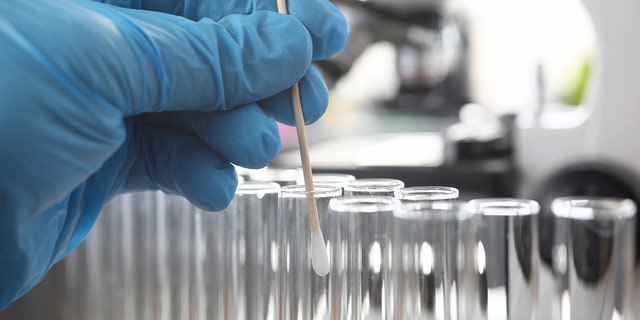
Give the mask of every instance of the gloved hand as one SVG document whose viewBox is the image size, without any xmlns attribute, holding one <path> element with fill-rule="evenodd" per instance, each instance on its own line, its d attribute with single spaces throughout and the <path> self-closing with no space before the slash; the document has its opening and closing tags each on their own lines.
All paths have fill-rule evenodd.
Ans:
<svg viewBox="0 0 640 320">
<path fill-rule="evenodd" d="M 235 0 L 231 1 L 225 0 L 95 0 L 100 2 L 113 4 L 118 6 L 136 9 L 142 9 L 168 13 L 185 17 L 196 21 L 206 17 L 216 21 L 228 15 L 235 14 L 248 14 L 258 11 L 277 11 L 277 0 Z M 310 33 L 314 47 L 313 56 L 314 60 L 324 59 L 335 53 L 335 48 L 342 48 L 346 39 L 346 21 L 339 22 L 334 19 L 342 19 L 342 14 L 328 0 L 324 1 L 288 0 L 288 14 L 298 18 L 307 28 Z M 325 18 L 331 19 L 329 23 Z"/>
<path fill-rule="evenodd" d="M 142 189 L 159 189 L 184 196 L 204 210 L 221 210 L 231 201 L 237 182 L 232 163 L 247 167 L 261 167 L 269 163 L 278 151 L 280 143 L 275 120 L 294 124 L 287 88 L 299 80 L 306 121 L 310 123 L 318 119 L 327 107 L 328 95 L 319 72 L 309 65 L 313 58 L 324 58 L 338 51 L 346 41 L 346 21 L 326 0 L 289 1 L 296 4 L 291 17 L 260 9 L 275 11 L 275 5 L 257 6 L 272 1 L 200 1 L 198 22 L 171 14 L 123 8 L 84 0 L 5 0 L 0 4 L 0 309 L 33 287 L 53 264 L 58 261 L 85 238 L 105 202 L 120 192 Z"/>
</svg>

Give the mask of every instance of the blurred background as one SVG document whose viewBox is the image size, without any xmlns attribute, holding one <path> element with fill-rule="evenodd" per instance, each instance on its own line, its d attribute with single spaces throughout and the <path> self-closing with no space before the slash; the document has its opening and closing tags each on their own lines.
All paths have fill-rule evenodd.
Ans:
<svg viewBox="0 0 640 320">
<path fill-rule="evenodd" d="M 514 136 L 517 118 L 538 117 L 548 109 L 580 110 L 595 55 L 596 39 L 591 21 L 581 1 L 575 0 L 512 1 L 502 0 L 474 1 L 407 0 L 403 1 L 369 0 L 336 0 L 337 4 L 349 21 L 351 34 L 346 48 L 331 59 L 318 63 L 331 90 L 331 101 L 326 115 L 309 129 L 312 164 L 316 172 L 348 172 L 359 177 L 390 177 L 402 179 L 409 185 L 452 185 L 464 190 L 469 197 L 486 196 L 515 196 L 519 191 Z M 282 126 L 283 151 L 273 166 L 294 167 L 300 164 L 294 128 Z"/>
</svg>

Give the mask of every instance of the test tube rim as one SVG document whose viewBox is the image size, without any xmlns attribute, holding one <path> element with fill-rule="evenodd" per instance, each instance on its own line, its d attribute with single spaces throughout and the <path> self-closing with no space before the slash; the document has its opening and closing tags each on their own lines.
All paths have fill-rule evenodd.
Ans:
<svg viewBox="0 0 640 320">
<path fill-rule="evenodd" d="M 394 191 L 405 186 L 404 182 L 402 180 L 390 178 L 366 178 L 364 179 L 357 179 L 351 182 L 344 187 L 344 191 L 355 192 L 368 192 L 372 190 L 385 190 Z"/>
<path fill-rule="evenodd" d="M 314 184 L 314 189 L 311 193 L 313 194 L 316 199 L 325 198 L 330 198 L 337 197 L 342 195 L 342 189 L 332 185 L 320 184 Z M 288 185 L 281 187 L 280 192 L 280 197 L 285 198 L 306 198 L 308 192 L 306 189 L 305 185 L 297 185 Z"/>
<path fill-rule="evenodd" d="M 432 219 L 452 221 L 454 220 L 461 221 L 465 220 L 473 216 L 473 212 L 470 210 L 466 201 L 458 200 L 438 200 L 434 201 L 420 201 L 402 202 L 401 209 L 394 212 L 394 218 L 401 220 L 420 221 Z"/>
<path fill-rule="evenodd" d="M 486 216 L 525 216 L 538 215 L 540 210 L 540 206 L 538 202 L 532 199 L 516 198 L 479 198 L 468 201 L 468 209 L 475 214 Z"/>
<path fill-rule="evenodd" d="M 637 207 L 633 200 L 627 198 L 613 197 L 583 196 L 567 196 L 554 199 L 551 204 L 551 212 L 557 217 L 579 220 L 612 220 L 634 218 L 637 213 Z"/>
<path fill-rule="evenodd" d="M 336 214 L 352 213 L 363 214 L 386 212 L 394 212 L 400 209 L 401 204 L 400 200 L 390 196 L 344 196 L 336 198 L 330 200 L 329 205 L 329 212 Z M 349 206 L 357 203 L 360 205 L 357 210 Z"/>
<path fill-rule="evenodd" d="M 279 193 L 280 189 L 280 185 L 275 182 L 248 181 L 238 185 L 235 192 L 238 195 L 243 195 L 264 194 Z"/>
<path fill-rule="evenodd" d="M 454 187 L 446 186 L 413 186 L 409 187 L 404 187 L 399 189 L 394 192 L 395 197 L 401 200 L 408 201 L 426 201 L 433 200 L 431 201 L 444 200 L 453 200 L 459 198 L 459 189 Z"/>
<path fill-rule="evenodd" d="M 337 187 L 343 188 L 353 181 L 357 180 L 356 177 L 350 174 L 328 173 L 316 173 L 312 175 L 314 185 L 319 184 L 333 185 Z M 336 178 L 332 180 L 322 180 L 317 178 Z M 299 179 L 298 184 L 303 184 L 304 182 L 300 176 Z"/>
</svg>

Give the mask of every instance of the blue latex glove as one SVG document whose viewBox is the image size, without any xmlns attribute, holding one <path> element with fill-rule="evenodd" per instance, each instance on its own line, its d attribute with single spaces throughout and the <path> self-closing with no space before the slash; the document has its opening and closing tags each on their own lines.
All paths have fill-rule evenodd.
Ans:
<svg viewBox="0 0 640 320">
<path fill-rule="evenodd" d="M 306 120 L 310 124 L 323 114 L 329 98 L 319 71 L 310 66 L 311 58 L 325 58 L 339 50 L 346 43 L 347 32 L 345 19 L 325 0 L 289 1 L 297 4 L 290 17 L 275 13 L 275 4 L 260 7 L 249 1 L 201 1 L 189 4 L 199 13 L 189 19 L 172 14 L 125 8 L 88 1 L 2 0 L 0 8 L 0 310 L 41 280 L 47 270 L 85 238 L 106 201 L 118 193 L 132 190 L 157 189 L 184 196 L 202 209 L 219 210 L 227 206 L 233 195 L 237 182 L 232 163 L 247 167 L 261 167 L 269 163 L 278 152 L 280 143 L 275 120 L 294 124 L 287 88 L 299 80 Z M 187 3 L 166 1 L 149 2 L 149 8 L 126 1 L 124 6 L 182 14 L 170 8 L 184 7 Z"/>
</svg>

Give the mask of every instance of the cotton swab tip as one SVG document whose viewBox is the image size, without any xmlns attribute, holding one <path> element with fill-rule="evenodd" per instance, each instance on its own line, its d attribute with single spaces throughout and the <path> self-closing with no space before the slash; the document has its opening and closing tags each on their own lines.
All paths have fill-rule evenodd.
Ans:
<svg viewBox="0 0 640 320">
<path fill-rule="evenodd" d="M 312 241 L 311 245 L 312 255 L 312 266 L 315 272 L 319 276 L 324 277 L 329 273 L 330 269 L 330 264 L 326 245 L 325 244 L 323 234 L 319 231 L 313 231 L 312 234 Z"/>
</svg>

